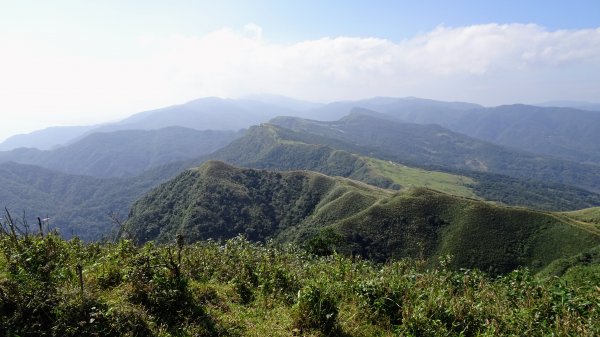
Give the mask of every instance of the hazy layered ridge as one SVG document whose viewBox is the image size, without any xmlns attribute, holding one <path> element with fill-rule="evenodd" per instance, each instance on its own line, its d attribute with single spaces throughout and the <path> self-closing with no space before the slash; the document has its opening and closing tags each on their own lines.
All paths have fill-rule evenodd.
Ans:
<svg viewBox="0 0 600 337">
<path fill-rule="evenodd" d="M 42 151 L 34 149 L 19 149 L 8 152 L 0 152 L 0 161 L 12 161 L 25 164 L 36 165 L 67 173 L 85 175 L 104 178 L 109 177 L 125 177 L 137 175 L 148 169 L 177 161 L 193 158 L 210 153 L 226 145 L 242 133 L 231 131 L 202 131 L 179 127 L 170 127 L 157 130 L 128 130 L 105 133 L 94 133 L 70 145 L 49 151 Z"/>
<path fill-rule="evenodd" d="M 250 99 L 223 99 L 215 97 L 208 97 L 194 100 L 186 103 L 153 110 L 146 111 L 134 114 L 118 122 L 81 127 L 56 127 L 38 131 L 28 134 L 14 136 L 0 144 L 0 149 L 9 150 L 21 147 L 32 147 L 40 149 L 50 149 L 59 145 L 72 144 L 92 134 L 101 132 L 105 133 L 121 130 L 154 130 L 176 126 L 190 128 L 198 130 L 222 130 L 237 131 L 268 120 L 279 115 L 286 115 L 305 116 L 302 112 L 289 108 L 282 103 L 278 104 L 272 104 Z"/>
<path fill-rule="evenodd" d="M 381 97 L 362 100 L 332 103 L 315 109 L 311 118 L 319 120 L 331 120 L 341 118 L 354 108 L 364 108 L 388 115 L 400 121 L 422 124 L 438 124 L 451 130 L 494 143 L 540 154 L 549 155 L 580 162 L 600 163 L 600 113 L 597 105 L 572 103 L 568 104 L 557 102 L 558 106 L 537 106 L 518 104 L 485 108 L 479 105 L 461 102 L 446 102 L 416 98 Z"/>
<path fill-rule="evenodd" d="M 334 121 L 346 115 L 354 108 L 366 108 L 400 121 L 422 124 L 438 124 L 451 130 L 494 143 L 540 154 L 553 156 L 584 163 L 600 163 L 600 114 L 596 111 L 587 111 L 573 102 L 566 107 L 536 106 L 519 104 L 485 108 L 480 105 L 464 102 L 448 102 L 417 98 L 376 97 L 357 101 L 343 101 L 326 104 L 318 104 L 272 95 L 254 95 L 244 99 L 201 98 L 187 103 L 135 114 L 119 122 L 102 125 L 79 127 L 54 127 L 24 135 L 17 135 L 0 144 L 0 149 L 9 150 L 19 147 L 35 147 L 41 149 L 48 149 L 74 141 L 92 133 L 129 129 L 156 129 L 172 126 L 180 126 L 203 130 L 237 130 L 266 121 L 274 117 L 283 115 L 329 121 Z M 587 104 L 588 109 L 595 106 Z"/>
<path fill-rule="evenodd" d="M 39 150 L 50 150 L 54 148 L 67 143 L 77 137 L 94 128 L 94 126 L 66 126 L 64 127 L 51 127 L 26 134 L 22 134 L 11 136 L 0 144 L 0 151 L 9 151 L 14 149 L 23 147 L 30 148 L 35 148 Z"/>
</svg>

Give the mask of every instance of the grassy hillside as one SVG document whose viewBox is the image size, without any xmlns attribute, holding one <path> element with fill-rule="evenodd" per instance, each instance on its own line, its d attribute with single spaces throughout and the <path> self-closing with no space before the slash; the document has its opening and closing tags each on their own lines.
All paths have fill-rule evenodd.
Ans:
<svg viewBox="0 0 600 337">
<path fill-rule="evenodd" d="M 347 210 L 338 216 L 346 216 L 348 212 L 356 212 L 376 201 L 380 195 L 393 193 L 391 192 L 349 180 L 331 178 L 327 176 L 306 171 L 287 172 L 283 173 L 236 168 L 221 162 L 210 161 L 195 169 L 188 170 L 169 182 L 160 186 L 134 204 L 125 228 L 126 232 L 140 242 L 155 240 L 162 242 L 170 240 L 178 233 L 184 233 L 190 240 L 217 239 L 227 239 L 243 233 L 253 240 L 262 241 L 274 237 L 280 230 L 302 223 L 315 209 L 322 200 L 327 204 L 328 197 L 332 198 L 331 202 L 338 203 Z M 334 212 L 325 215 L 331 219 L 337 218 Z M 350 200 L 355 203 L 343 203 Z"/>
<path fill-rule="evenodd" d="M 382 176 L 389 178 L 397 185 L 407 187 L 425 187 L 440 191 L 454 195 L 474 198 L 478 197 L 472 188 L 478 183 L 469 177 L 457 175 L 436 171 L 431 171 L 415 168 L 392 162 L 367 157 L 363 157 L 366 161 L 369 168 Z"/>
<path fill-rule="evenodd" d="M 173 240 L 178 233 L 184 235 L 190 240 L 225 239 L 244 234 L 251 240 L 262 241 L 273 239 L 283 242 L 297 242 L 306 243 L 312 240 L 330 240 L 340 252 L 358 254 L 382 262 L 389 258 L 422 257 L 432 261 L 438 256 L 449 254 L 454 256 L 452 267 L 474 267 L 495 273 L 507 272 L 523 265 L 538 270 L 558 258 L 571 256 L 600 244 L 600 237 L 552 214 L 516 208 L 501 207 L 480 201 L 450 195 L 423 188 L 411 189 L 405 192 L 393 192 L 342 178 L 334 178 L 306 171 L 280 172 L 236 168 L 220 162 L 210 161 L 197 169 L 189 170 L 152 191 L 134 204 L 124 228 L 125 232 L 139 242 L 154 240 L 165 242 Z"/>
<path fill-rule="evenodd" d="M 278 170 L 308 170 L 320 172 L 329 175 L 346 177 L 380 187 L 395 189 L 413 186 L 425 186 L 444 191 L 452 192 L 459 195 L 476 197 L 471 188 L 475 182 L 467 177 L 439 172 L 431 172 L 400 165 L 387 161 L 357 155 L 326 145 L 308 143 L 298 140 L 294 132 L 269 124 L 263 124 L 251 128 L 244 136 L 212 154 L 208 158 L 220 160 L 236 165 L 245 167 Z"/>
<path fill-rule="evenodd" d="M 369 151 L 364 155 L 401 162 L 408 165 L 425 166 L 435 166 L 501 174 L 513 177 L 570 185 L 593 191 L 600 191 L 600 166 L 588 165 L 536 155 L 496 145 L 463 135 L 435 125 L 424 125 L 396 122 L 372 116 L 370 111 L 356 111 L 352 114 L 335 122 L 323 122 L 287 117 L 282 117 L 271 120 L 274 124 L 300 132 L 336 139 L 343 142 L 353 144 L 355 148 Z M 306 136 L 307 142 L 311 136 Z"/>
<path fill-rule="evenodd" d="M 573 219 L 584 222 L 592 224 L 600 227 L 600 207 L 592 207 L 594 208 L 589 208 L 576 211 L 562 213 L 565 215 Z"/>
<path fill-rule="evenodd" d="M 239 166 L 277 170 L 292 170 L 303 169 L 317 171 L 328 175 L 341 176 L 365 182 L 380 187 L 397 189 L 402 187 L 417 186 L 427 187 L 457 195 L 482 198 L 512 205 L 518 205 L 551 210 L 568 210 L 584 208 L 600 204 L 600 195 L 581 189 L 555 183 L 515 178 L 489 173 L 434 167 L 424 170 L 366 156 L 376 156 L 391 158 L 396 161 L 400 157 L 386 154 L 379 149 L 358 145 L 354 143 L 301 131 L 296 132 L 273 124 L 263 124 L 250 128 L 244 136 L 205 158 L 220 160 Z M 455 173 L 444 173 L 440 170 L 455 171 Z"/>
<path fill-rule="evenodd" d="M 340 255 L 317 257 L 290 246 L 258 245 L 239 238 L 220 243 L 214 241 L 185 245 L 181 237 L 176 244 L 161 245 L 149 244 L 139 247 L 126 240 L 113 243 L 83 245 L 79 240 L 65 241 L 52 234 L 36 234 L 24 237 L 0 235 L 0 331 L 7 336 L 314 336 L 364 337 L 371 336 L 521 336 L 571 335 L 592 336 L 600 334 L 600 299 L 597 288 L 576 286 L 559 278 L 537 279 L 526 270 L 519 270 L 503 276 L 492 278 L 477 270 L 450 271 L 444 266 L 445 258 L 437 269 L 426 268 L 420 261 L 406 260 L 377 264 L 357 258 L 347 258 Z"/>
<path fill-rule="evenodd" d="M 8 152 L 0 152 L 0 161 L 12 161 L 24 164 L 36 165 L 66 173 L 85 175 L 103 178 L 110 177 L 124 177 L 137 175 L 148 169 L 177 161 L 193 158 L 210 153 L 226 145 L 242 134 L 231 131 L 202 131 L 179 127 L 171 127 L 158 130 L 130 130 L 105 133 L 95 133 L 67 146 L 53 150 L 43 151 L 32 149 L 19 149 Z"/>
</svg>

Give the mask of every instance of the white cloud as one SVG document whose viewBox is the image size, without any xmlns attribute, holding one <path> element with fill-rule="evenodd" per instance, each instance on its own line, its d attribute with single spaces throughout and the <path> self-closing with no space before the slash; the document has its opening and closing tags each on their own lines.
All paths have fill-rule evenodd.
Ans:
<svg viewBox="0 0 600 337">
<path fill-rule="evenodd" d="M 0 136 L 57 123 L 85 123 L 116 118 L 142 110 L 180 102 L 203 96 L 239 96 L 254 93 L 274 93 L 315 100 L 352 99 L 376 95 L 413 96 L 450 100 L 463 100 L 491 104 L 540 101 L 558 99 L 598 100 L 600 89 L 596 81 L 600 76 L 600 28 L 594 29 L 549 31 L 535 24 L 491 24 L 462 27 L 439 27 L 427 33 L 398 42 L 378 38 L 330 37 L 290 44 L 271 43 L 259 25 L 249 24 L 241 30 L 222 29 L 203 36 L 156 36 L 142 37 L 120 53 L 116 50 L 111 57 L 95 55 L 77 49 L 78 45 L 66 40 L 60 46 L 25 37 L 0 35 L 3 51 L 0 55 L 0 111 L 4 121 L 0 129 Z M 115 46 L 103 45 L 108 50 Z"/>
</svg>

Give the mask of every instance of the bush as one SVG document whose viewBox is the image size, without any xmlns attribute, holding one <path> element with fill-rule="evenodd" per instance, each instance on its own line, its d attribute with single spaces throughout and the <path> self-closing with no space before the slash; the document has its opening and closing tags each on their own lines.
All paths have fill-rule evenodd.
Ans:
<svg viewBox="0 0 600 337">
<path fill-rule="evenodd" d="M 302 331 L 307 330 L 317 330 L 327 335 L 331 335 L 335 333 L 337 329 L 338 305 L 338 301 L 331 292 L 325 285 L 313 283 L 301 289 L 298 295 L 298 301 L 295 306 L 294 311 L 294 326 Z"/>
</svg>

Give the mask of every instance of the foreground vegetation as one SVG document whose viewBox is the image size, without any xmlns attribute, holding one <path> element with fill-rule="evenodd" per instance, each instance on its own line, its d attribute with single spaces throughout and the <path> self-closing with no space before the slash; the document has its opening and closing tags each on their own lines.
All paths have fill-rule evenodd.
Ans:
<svg viewBox="0 0 600 337">
<path fill-rule="evenodd" d="M 123 240 L 116 243 L 86 244 L 77 239 L 66 241 L 54 234 L 13 235 L 8 227 L 0 239 L 0 336 L 349 336 L 404 336 L 600 335 L 600 288 L 580 278 L 575 281 L 556 277 L 538 279 L 526 270 L 518 270 L 494 279 L 476 270 L 453 271 L 446 268 L 449 259 L 441 259 L 437 268 L 426 268 L 422 261 L 406 260 L 377 264 L 358 258 L 344 257 L 340 255 L 318 256 L 307 251 L 325 252 L 321 242 L 313 242 L 303 249 L 287 246 L 253 244 L 240 237 L 221 243 L 206 241 L 187 246 L 179 236 L 176 243 L 160 246 L 150 243 L 136 247 L 131 241 Z"/>
</svg>

